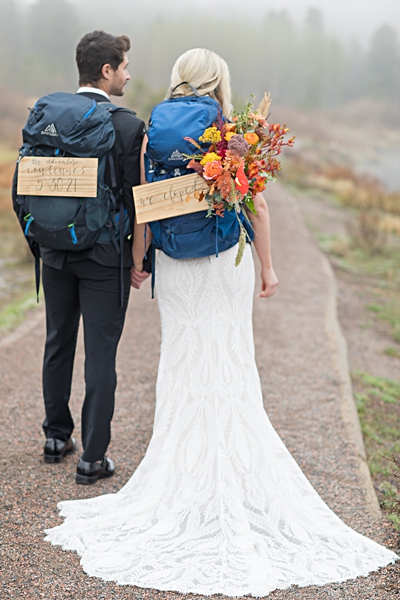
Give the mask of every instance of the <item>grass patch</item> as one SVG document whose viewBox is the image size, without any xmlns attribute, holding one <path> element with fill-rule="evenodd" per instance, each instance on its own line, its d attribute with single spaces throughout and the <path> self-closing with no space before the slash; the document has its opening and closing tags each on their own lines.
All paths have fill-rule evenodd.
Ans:
<svg viewBox="0 0 400 600">
<path fill-rule="evenodd" d="M 18 325 L 25 317 L 27 312 L 36 306 L 36 301 L 34 281 L 34 268 L 33 259 L 16 217 L 12 209 L 10 190 L 0 187 L 0 332 L 8 331 Z M 0 147 L 0 159 L 6 155 L 6 150 Z M 5 164 L 0 162 L 0 184 L 1 182 L 1 166 Z"/>
<path fill-rule="evenodd" d="M 356 244 L 351 235 L 340 234 L 324 231 L 313 231 L 319 245 L 323 251 L 329 254 L 334 258 L 336 266 L 348 272 L 384 281 L 387 287 L 394 289 L 400 289 L 400 243 L 395 239 L 389 244 L 379 253 L 371 253 L 365 248 Z"/>
<path fill-rule="evenodd" d="M 400 302 L 398 301 L 396 302 L 389 302 L 368 304 L 367 308 L 378 316 L 378 318 L 387 322 L 391 325 L 392 330 L 391 335 L 395 342 L 400 343 Z"/>
<path fill-rule="evenodd" d="M 390 356 L 400 358 L 400 349 L 395 348 L 391 346 L 389 346 L 385 348 L 383 352 L 388 356 Z"/>
<path fill-rule="evenodd" d="M 375 376 L 365 372 L 355 372 L 353 376 L 356 404 L 359 416 L 367 454 L 369 467 L 377 487 L 380 504 L 396 527 L 400 527 L 400 515 L 398 510 L 400 497 L 398 479 L 400 471 L 398 464 L 389 459 L 400 455 L 400 382 Z"/>
<path fill-rule="evenodd" d="M 321 249 L 330 256 L 336 268 L 351 274 L 368 279 L 373 292 L 377 297 L 377 301 L 367 305 L 367 309 L 380 319 L 390 324 L 390 335 L 396 343 L 400 345 L 400 245 L 397 240 L 387 245 L 383 251 L 372 253 L 365 247 L 355 244 L 353 238 L 349 235 L 314 230 L 313 232 Z M 394 349 L 390 351 L 392 356 L 398 356 L 398 350 Z"/>
<path fill-rule="evenodd" d="M 331 152 L 327 143 L 321 147 L 311 143 L 309 148 L 305 147 L 295 156 L 286 156 L 283 165 L 283 169 L 281 177 L 282 181 L 304 190 L 312 188 L 334 196 L 344 206 L 353 208 L 363 211 L 375 211 L 396 217 L 400 217 L 400 192 L 387 192 L 381 183 L 364 175 L 357 174 L 354 169 L 347 164 L 332 164 L 332 157 L 326 155 L 326 151 Z M 389 230 L 397 231 L 398 223 L 396 219 L 387 224 Z M 312 159 L 311 161 L 309 153 L 311 149 Z"/>
<path fill-rule="evenodd" d="M 36 309 L 39 305 L 36 299 L 36 294 L 30 292 L 29 294 L 10 303 L 0 312 L 0 332 L 6 332 L 18 326 L 25 319 L 28 312 Z"/>
</svg>

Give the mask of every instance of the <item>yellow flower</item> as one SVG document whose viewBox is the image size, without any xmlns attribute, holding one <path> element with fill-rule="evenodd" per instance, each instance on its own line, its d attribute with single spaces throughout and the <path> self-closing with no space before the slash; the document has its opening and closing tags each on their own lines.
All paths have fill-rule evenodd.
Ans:
<svg viewBox="0 0 400 600">
<path fill-rule="evenodd" d="M 228 141 L 234 136 L 237 135 L 235 132 L 231 131 L 225 134 L 225 140 Z"/>
<path fill-rule="evenodd" d="M 221 140 L 221 134 L 217 127 L 210 127 L 205 130 L 203 134 L 199 139 L 199 141 L 205 143 L 210 142 L 208 143 L 214 144 L 219 143 Z"/>
<path fill-rule="evenodd" d="M 206 154 L 205 154 L 201 161 L 200 162 L 201 165 L 204 165 L 208 163 L 216 160 L 220 161 L 221 159 L 221 157 L 217 154 L 215 152 L 211 152 Z"/>
</svg>

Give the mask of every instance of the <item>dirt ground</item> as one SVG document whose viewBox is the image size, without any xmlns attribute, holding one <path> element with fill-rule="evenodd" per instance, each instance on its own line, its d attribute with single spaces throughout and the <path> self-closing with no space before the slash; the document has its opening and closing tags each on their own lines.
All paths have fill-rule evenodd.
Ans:
<svg viewBox="0 0 400 600">
<path fill-rule="evenodd" d="M 1 421 L 0 436 L 2 463 L 0 496 L 3 508 L 1 518 L 1 569 L 0 598 L 13 600 L 38 598 L 72 600 L 179 599 L 182 595 L 120 586 L 87 576 L 80 567 L 78 555 L 52 547 L 43 541 L 43 530 L 60 522 L 56 507 L 57 501 L 117 491 L 128 479 L 142 458 L 151 435 L 154 410 L 154 389 L 159 349 L 159 323 L 156 303 L 150 300 L 149 284 L 139 292 L 133 291 L 118 358 L 118 385 L 116 409 L 109 455 L 116 461 L 117 471 L 113 478 L 89 488 L 75 485 L 74 475 L 77 456 L 69 457 L 60 465 L 45 465 L 42 458 L 43 435 L 40 428 L 43 415 L 40 378 L 44 336 L 44 308 L 28 316 L 26 323 L 0 339 L 0 358 L 2 369 L 0 384 Z M 353 430 L 345 420 L 342 409 L 342 376 L 334 359 L 332 346 L 327 337 L 326 316 L 332 290 L 322 254 L 304 226 L 295 201 L 281 188 L 275 187 L 269 193 L 274 243 L 274 262 L 280 281 L 279 294 L 266 302 L 255 298 L 254 316 L 256 353 L 267 411 L 274 426 L 311 482 L 327 503 L 348 525 L 396 551 L 400 550 L 399 536 L 386 519 L 376 520 L 367 498 L 367 482 L 360 470 L 360 461 L 353 437 Z M 322 587 L 295 588 L 271 593 L 270 600 L 305 600 L 324 599 L 390 600 L 399 598 L 399 562 L 363 578 Z M 79 415 L 83 389 L 83 346 L 80 338 L 77 352 L 71 403 L 76 423 L 76 436 L 79 441 Z M 188 594 L 187 599 L 201 597 Z"/>
</svg>

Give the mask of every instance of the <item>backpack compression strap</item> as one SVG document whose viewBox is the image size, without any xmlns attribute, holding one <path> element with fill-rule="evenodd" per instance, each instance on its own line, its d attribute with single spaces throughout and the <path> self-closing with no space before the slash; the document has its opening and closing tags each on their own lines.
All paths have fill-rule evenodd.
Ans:
<svg viewBox="0 0 400 600">
<path fill-rule="evenodd" d="M 120 256 L 120 278 L 121 300 L 121 308 L 123 307 L 124 293 L 124 213 L 123 192 L 122 187 L 115 196 L 112 190 L 116 188 L 117 184 L 114 160 L 110 149 L 108 153 L 108 161 L 110 169 L 111 185 L 110 196 L 114 206 L 114 210 L 116 207 L 116 201 L 120 196 L 119 219 L 119 232 L 120 242 L 119 249 L 115 237 L 114 232 L 110 227 L 110 234 L 115 247 Z M 102 105 L 111 113 L 119 111 L 128 111 L 135 114 L 134 111 L 120 107 L 110 102 L 98 102 Z"/>
<path fill-rule="evenodd" d="M 123 191 L 121 188 L 114 197 L 114 195 L 111 189 L 111 197 L 115 209 L 117 197 L 120 197 L 119 218 L 119 232 L 120 244 L 119 248 L 120 258 L 120 278 L 121 300 L 121 308 L 123 307 L 124 291 L 124 221 L 124 214 Z M 108 152 L 108 160 L 110 169 L 111 183 L 112 188 L 116 189 L 117 185 L 114 160 L 111 151 Z"/>
</svg>

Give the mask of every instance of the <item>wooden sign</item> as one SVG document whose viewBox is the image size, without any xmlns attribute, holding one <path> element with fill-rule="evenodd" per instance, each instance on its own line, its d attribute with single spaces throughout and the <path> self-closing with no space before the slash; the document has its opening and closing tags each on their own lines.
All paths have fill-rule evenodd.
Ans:
<svg viewBox="0 0 400 600">
<path fill-rule="evenodd" d="M 37 157 L 31 156 L 22 158 L 19 163 L 18 173 L 17 194 L 22 195 L 78 197 L 97 197 L 98 158 L 94 158 L 54 157 Z"/>
<path fill-rule="evenodd" d="M 199 195 L 201 198 L 201 192 L 206 193 L 209 188 L 205 181 L 196 174 L 191 174 L 133 187 L 133 194 L 135 205 L 137 220 L 138 223 L 143 223 L 165 218 L 197 212 L 208 209 L 208 203 L 204 200 L 199 201 Z"/>
</svg>

